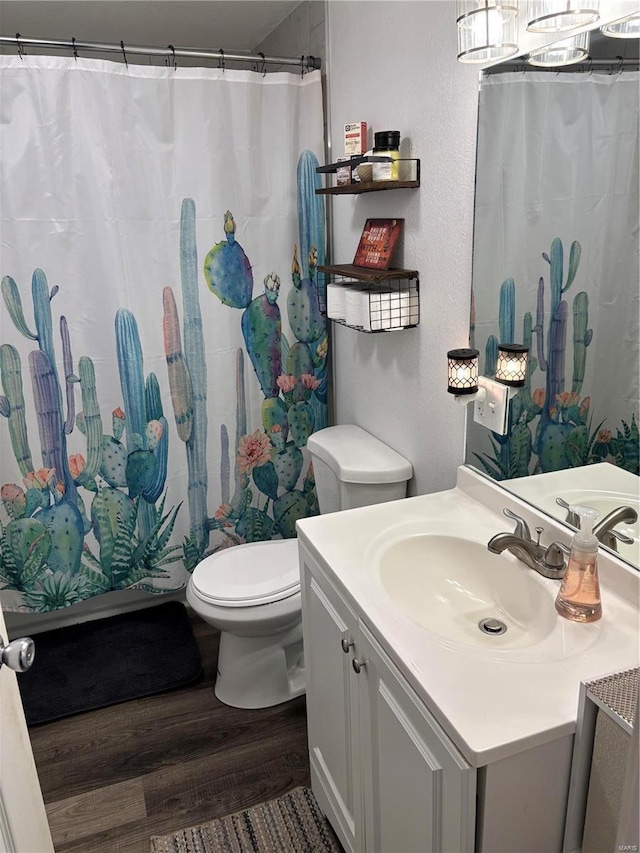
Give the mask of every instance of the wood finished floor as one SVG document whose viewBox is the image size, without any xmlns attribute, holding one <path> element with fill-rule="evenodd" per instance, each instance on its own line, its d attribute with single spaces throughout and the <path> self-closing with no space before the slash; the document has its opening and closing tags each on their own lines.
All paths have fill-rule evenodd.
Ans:
<svg viewBox="0 0 640 853">
<path fill-rule="evenodd" d="M 57 853 L 148 853 L 150 835 L 170 833 L 278 797 L 297 786 L 310 784 L 306 732 L 305 696 L 273 708 L 249 711 L 230 708 L 218 701 L 213 692 L 219 634 L 196 617 L 191 621 L 206 671 L 202 680 L 187 688 L 114 706 L 31 728 L 30 735 L 53 838 Z"/>
</svg>

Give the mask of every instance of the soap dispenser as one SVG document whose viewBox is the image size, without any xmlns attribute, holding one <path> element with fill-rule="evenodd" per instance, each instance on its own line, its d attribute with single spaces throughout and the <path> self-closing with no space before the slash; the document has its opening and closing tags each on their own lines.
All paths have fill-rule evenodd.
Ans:
<svg viewBox="0 0 640 853">
<path fill-rule="evenodd" d="M 573 505 L 569 509 L 579 517 L 579 528 L 572 540 L 567 568 L 555 602 L 555 608 L 560 615 L 572 621 L 589 623 L 599 620 L 602 614 L 597 562 L 599 543 L 592 531 L 593 524 L 600 513 L 594 507 Z"/>
</svg>

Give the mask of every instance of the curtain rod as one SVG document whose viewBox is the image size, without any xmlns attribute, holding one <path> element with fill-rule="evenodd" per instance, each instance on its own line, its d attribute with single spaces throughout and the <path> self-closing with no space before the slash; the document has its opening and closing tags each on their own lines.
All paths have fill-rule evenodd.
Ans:
<svg viewBox="0 0 640 853">
<path fill-rule="evenodd" d="M 19 33 L 14 36 L 0 36 L 0 45 L 14 46 L 21 54 L 25 47 L 68 50 L 77 55 L 77 51 L 109 52 L 121 54 L 125 57 L 130 54 L 165 57 L 173 60 L 177 57 L 218 60 L 222 64 L 227 61 L 252 63 L 260 67 L 265 64 L 297 66 L 309 71 L 321 69 L 321 59 L 313 56 L 287 57 L 256 55 L 245 53 L 229 53 L 221 49 L 215 51 L 196 48 L 183 48 L 170 46 L 160 47 L 110 43 L 88 42 L 73 39 L 69 40 L 22 38 Z"/>
<path fill-rule="evenodd" d="M 638 70 L 640 66 L 639 58 L 627 59 L 616 57 L 611 59 L 586 59 L 572 65 L 547 67 L 536 66 L 527 63 L 525 59 L 503 63 L 483 69 L 483 74 L 494 74 L 509 71 L 569 73 L 587 73 L 592 70 L 606 69 L 611 73 L 624 70 Z"/>
</svg>

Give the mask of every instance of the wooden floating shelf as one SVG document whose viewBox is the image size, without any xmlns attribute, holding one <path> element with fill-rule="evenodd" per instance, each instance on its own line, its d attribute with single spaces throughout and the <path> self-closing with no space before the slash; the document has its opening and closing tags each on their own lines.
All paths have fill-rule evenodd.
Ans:
<svg viewBox="0 0 640 853">
<path fill-rule="evenodd" d="M 317 266 L 318 271 L 333 275 L 365 282 L 375 282 L 418 279 L 420 274 L 414 270 L 395 268 L 397 269 L 380 270 L 361 267 L 350 264 L 341 264 L 339 265 L 333 265 Z"/>
</svg>

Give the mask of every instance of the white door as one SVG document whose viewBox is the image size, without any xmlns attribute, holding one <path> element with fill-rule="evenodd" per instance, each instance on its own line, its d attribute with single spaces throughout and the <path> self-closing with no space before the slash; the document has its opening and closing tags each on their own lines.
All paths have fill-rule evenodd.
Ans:
<svg viewBox="0 0 640 853">
<path fill-rule="evenodd" d="M 14 671 L 6 663 L 0 667 L 0 853 L 53 853 L 54 850 L 22 705 Z M 0 642 L 4 647 L 7 643 L 7 631 L 0 607 Z M 4 648 L 4 657 L 14 658 Z"/>
</svg>

